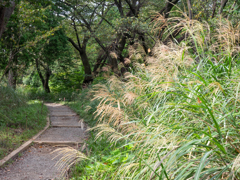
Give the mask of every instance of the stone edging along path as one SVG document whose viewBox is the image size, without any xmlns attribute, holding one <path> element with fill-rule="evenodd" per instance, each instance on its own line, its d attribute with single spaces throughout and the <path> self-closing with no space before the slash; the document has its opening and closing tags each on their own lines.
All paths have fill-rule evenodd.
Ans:
<svg viewBox="0 0 240 180">
<path fill-rule="evenodd" d="M 60 175 L 61 171 L 55 166 L 59 159 L 60 160 L 62 156 L 56 156 L 56 154 L 50 152 L 56 149 L 60 146 L 64 146 L 68 145 L 76 149 L 80 149 L 86 138 L 86 127 L 83 122 L 83 120 L 79 121 L 79 116 L 68 107 L 60 104 L 50 103 L 44 104 L 48 107 L 49 111 L 49 116 L 47 125 L 44 129 L 31 139 L 0 161 L 0 175 L 0 179 L 7 180 L 36 180 L 43 179 L 41 180 L 52 179 L 61 179 Z M 13 163 L 10 164 L 3 167 L 1 167 L 3 165 L 13 158 Z M 22 156 L 16 156 L 21 152 Z"/>
<path fill-rule="evenodd" d="M 47 117 L 47 124 L 43 130 L 39 132 L 39 133 L 29 140 L 22 145 L 20 147 L 13 151 L 8 155 L 1 160 L 0 161 L 0 167 L 4 165 L 8 162 L 14 158 L 20 153 L 27 149 L 33 142 L 36 139 L 44 132 L 45 132 L 46 129 L 47 131 L 47 127 L 48 129 L 50 124 L 49 117 Z"/>
</svg>

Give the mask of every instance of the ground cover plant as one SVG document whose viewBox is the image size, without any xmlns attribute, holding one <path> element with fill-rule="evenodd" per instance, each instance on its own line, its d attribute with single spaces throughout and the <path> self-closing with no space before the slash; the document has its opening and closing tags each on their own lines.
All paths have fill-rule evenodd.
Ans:
<svg viewBox="0 0 240 180">
<path fill-rule="evenodd" d="M 169 19 L 169 31 L 174 31 L 174 28 L 182 27 L 187 38 L 179 44 L 171 42 L 166 45 L 158 42 L 153 50 L 153 56 L 148 57 L 145 64 L 135 64 L 136 69 L 130 73 L 126 73 L 124 79 L 113 76 L 107 82 L 94 85 L 90 93 L 82 97 L 81 102 L 75 103 L 75 108 L 78 107 L 83 114 L 88 115 L 83 112 L 83 106 L 88 105 L 86 110 L 90 111 L 89 115 L 93 113 L 96 119 L 90 122 L 97 124 L 91 129 L 92 137 L 95 137 L 95 141 L 89 140 L 90 158 L 73 167 L 73 179 L 183 179 L 239 179 L 239 142 L 239 90 L 240 86 L 239 81 L 240 76 L 239 63 L 240 58 L 239 53 L 239 25 L 233 25 L 224 18 L 219 22 L 212 22 L 215 28 L 211 28 L 208 23 L 185 19 L 178 19 L 177 24 L 175 19 Z"/>
<path fill-rule="evenodd" d="M 16 149 L 26 141 L 31 138 L 44 128 L 46 124 L 47 110 L 46 106 L 43 105 L 41 101 L 28 101 L 26 96 L 24 96 L 16 92 L 10 87 L 8 87 L 1 85 L 0 88 L 0 116 L 1 114 L 0 123 L 0 159 L 1 159 L 12 151 Z"/>
</svg>

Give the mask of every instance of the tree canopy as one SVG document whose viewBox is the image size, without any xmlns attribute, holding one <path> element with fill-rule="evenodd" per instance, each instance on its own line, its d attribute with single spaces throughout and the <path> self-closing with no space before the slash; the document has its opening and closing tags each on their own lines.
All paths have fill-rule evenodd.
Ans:
<svg viewBox="0 0 240 180">
<path fill-rule="evenodd" d="M 95 77 L 101 72 L 103 67 L 108 67 L 109 71 L 120 76 L 134 66 L 134 61 L 145 62 L 145 55 L 151 55 L 151 50 L 157 42 L 167 43 L 173 41 L 180 43 L 186 37 L 184 26 L 180 26 L 173 31 L 169 31 L 167 27 L 179 23 L 180 19 L 184 17 L 194 20 L 206 21 L 210 23 L 216 21 L 220 18 L 226 18 L 230 20 L 236 25 L 239 21 L 239 2 L 232 0 L 217 0 L 201 1 L 188 0 L 184 1 L 174 0 L 165 1 L 147 0 L 93 0 L 89 1 L 77 0 L 43 0 L 39 1 L 23 0 L 10 0 L 6 1 L 0 1 L 0 32 L 1 42 L 0 47 L 1 65 L 0 63 L 2 77 L 1 81 L 7 76 L 10 84 L 15 87 L 18 79 L 20 83 L 21 81 L 19 74 L 24 74 L 24 71 L 34 66 L 39 74 L 40 79 L 45 90 L 50 93 L 50 88 L 46 87 L 53 71 L 51 68 L 64 67 L 62 70 L 66 72 L 71 69 L 70 64 L 72 63 L 76 65 L 71 71 L 75 73 L 77 69 L 83 71 L 83 75 L 80 84 L 87 84 L 92 82 Z M 132 55 L 131 51 L 140 51 Z M 45 81 L 44 79 L 43 70 L 45 70 Z"/>
</svg>

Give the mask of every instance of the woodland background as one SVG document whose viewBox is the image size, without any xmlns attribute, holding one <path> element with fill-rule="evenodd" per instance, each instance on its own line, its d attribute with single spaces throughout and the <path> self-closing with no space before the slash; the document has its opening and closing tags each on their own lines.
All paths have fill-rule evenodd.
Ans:
<svg viewBox="0 0 240 180">
<path fill-rule="evenodd" d="M 0 100 L 2 118 L 0 122 L 2 132 L 8 132 L 9 136 L 0 136 L 1 144 L 0 155 L 6 154 L 12 147 L 8 144 L 9 140 L 32 130 L 32 134 L 45 125 L 43 119 L 47 112 L 41 101 L 62 101 L 80 114 L 92 128 L 85 152 L 67 151 L 69 159 L 64 165 L 75 164 L 69 173 L 73 179 L 240 179 L 239 168 L 239 142 L 239 113 L 240 44 L 239 22 L 240 2 L 236 0 L 129 0 L 92 0 L 88 1 L 76 0 L 12 0 L 6 1 L 0 0 L 0 78 L 2 100 Z M 38 120 L 26 120 L 33 113 L 38 115 Z M 32 106 L 32 111 L 21 111 L 20 107 L 27 109 Z"/>
</svg>

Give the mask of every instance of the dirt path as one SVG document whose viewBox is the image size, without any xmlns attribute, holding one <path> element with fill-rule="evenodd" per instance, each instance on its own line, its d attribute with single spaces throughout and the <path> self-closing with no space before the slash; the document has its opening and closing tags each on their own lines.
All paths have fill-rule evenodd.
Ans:
<svg viewBox="0 0 240 180">
<path fill-rule="evenodd" d="M 84 126 L 83 122 L 79 121 L 79 117 L 69 108 L 60 104 L 48 103 L 46 105 L 50 112 L 50 118 L 51 126 L 40 136 L 34 141 L 34 145 L 29 148 L 23 152 L 21 156 L 14 160 L 14 162 L 6 167 L 0 169 L 0 180 L 43 180 L 60 179 L 61 170 L 58 170 L 55 166 L 56 162 L 61 158 L 52 159 L 57 155 L 51 152 L 59 147 L 53 146 L 55 145 L 62 146 L 67 144 L 77 149 L 80 147 L 86 137 L 85 130 L 87 129 Z"/>
</svg>

